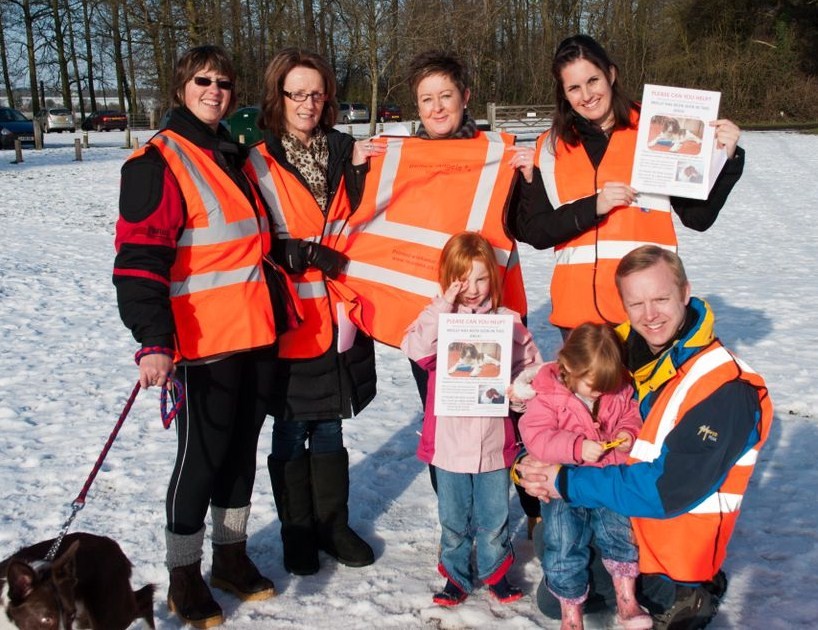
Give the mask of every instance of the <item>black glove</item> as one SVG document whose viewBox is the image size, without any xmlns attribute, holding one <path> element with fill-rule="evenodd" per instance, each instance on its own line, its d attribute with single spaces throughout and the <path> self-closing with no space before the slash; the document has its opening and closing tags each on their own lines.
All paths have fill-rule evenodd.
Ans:
<svg viewBox="0 0 818 630">
<path fill-rule="evenodd" d="M 309 266 L 315 267 L 322 271 L 325 275 L 333 279 L 337 278 L 340 273 L 345 267 L 350 260 L 346 255 L 331 248 L 317 243 L 309 242 L 304 242 L 306 251 L 306 261 Z"/>
</svg>

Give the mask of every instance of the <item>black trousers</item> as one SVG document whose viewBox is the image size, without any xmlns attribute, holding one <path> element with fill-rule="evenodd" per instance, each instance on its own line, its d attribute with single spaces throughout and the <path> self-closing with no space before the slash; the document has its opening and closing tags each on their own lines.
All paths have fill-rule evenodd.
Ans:
<svg viewBox="0 0 818 630">
<path fill-rule="evenodd" d="M 257 443 L 267 412 L 277 352 L 275 347 L 238 353 L 212 363 L 179 367 L 177 375 L 184 387 L 185 401 L 176 421 L 177 435 L 177 454 L 167 493 L 166 508 L 168 529 L 176 534 L 187 535 L 200 531 L 210 504 L 225 508 L 237 508 L 249 505 L 255 477 Z"/>
</svg>

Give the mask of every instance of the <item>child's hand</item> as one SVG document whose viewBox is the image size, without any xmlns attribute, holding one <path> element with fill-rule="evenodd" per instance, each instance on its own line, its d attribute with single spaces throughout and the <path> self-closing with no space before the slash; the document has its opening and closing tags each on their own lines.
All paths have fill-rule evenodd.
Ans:
<svg viewBox="0 0 818 630">
<path fill-rule="evenodd" d="M 509 402 L 510 409 L 516 412 L 521 414 L 526 412 L 527 407 L 526 400 L 521 398 L 517 397 L 514 392 L 514 385 L 509 385 L 506 390 L 506 395 Z"/>
<path fill-rule="evenodd" d="M 444 292 L 443 297 L 448 303 L 454 305 L 456 302 L 458 296 L 467 288 L 467 284 L 461 280 L 454 280 Z"/>
<path fill-rule="evenodd" d="M 601 443 L 593 440 L 583 440 L 581 452 L 583 461 L 588 462 L 597 462 L 601 457 L 605 451 Z"/>
<path fill-rule="evenodd" d="M 623 440 L 622 443 L 617 446 L 615 450 L 626 453 L 630 452 L 633 446 L 633 438 L 631 434 L 625 431 L 621 431 L 616 434 L 616 440 Z"/>
</svg>

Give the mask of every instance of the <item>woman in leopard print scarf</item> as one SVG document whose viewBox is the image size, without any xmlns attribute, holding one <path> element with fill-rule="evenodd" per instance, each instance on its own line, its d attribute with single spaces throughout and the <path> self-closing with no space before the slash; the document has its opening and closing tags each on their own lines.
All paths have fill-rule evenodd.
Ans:
<svg viewBox="0 0 818 630">
<path fill-rule="evenodd" d="M 262 195 L 270 207 L 275 238 L 272 257 L 293 277 L 304 305 L 305 321 L 281 341 L 280 369 L 270 384 L 269 413 L 274 416 L 272 448 L 268 466 L 281 527 L 285 570 L 301 576 L 319 571 L 319 548 L 347 566 L 362 567 L 374 562 L 373 549 L 348 526 L 349 473 L 347 452 L 342 441 L 342 419 L 359 414 L 374 397 L 376 379 L 373 340 L 358 331 L 352 347 L 342 353 L 337 350 L 337 332 L 322 279 L 338 277 L 348 259 L 322 240 L 332 208 L 332 220 L 341 221 L 356 208 L 360 200 L 369 157 L 383 152 L 382 148 L 333 130 L 338 111 L 335 76 L 327 62 L 316 54 L 289 47 L 276 55 L 266 68 L 259 125 L 265 131 L 263 141 L 252 147 L 250 160 Z"/>
</svg>

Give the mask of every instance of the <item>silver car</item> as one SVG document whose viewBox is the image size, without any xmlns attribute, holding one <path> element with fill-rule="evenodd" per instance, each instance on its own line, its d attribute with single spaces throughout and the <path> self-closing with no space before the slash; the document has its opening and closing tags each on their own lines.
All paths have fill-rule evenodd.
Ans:
<svg viewBox="0 0 818 630">
<path fill-rule="evenodd" d="M 358 103 L 340 102 L 339 108 L 337 124 L 360 123 L 369 122 L 370 118 L 369 108 L 364 103 Z"/>
<path fill-rule="evenodd" d="M 43 132 L 48 133 L 53 131 L 57 132 L 68 131 L 73 133 L 76 129 L 73 113 L 69 110 L 65 108 L 50 108 L 38 111 L 35 118 L 39 123 Z"/>
</svg>

